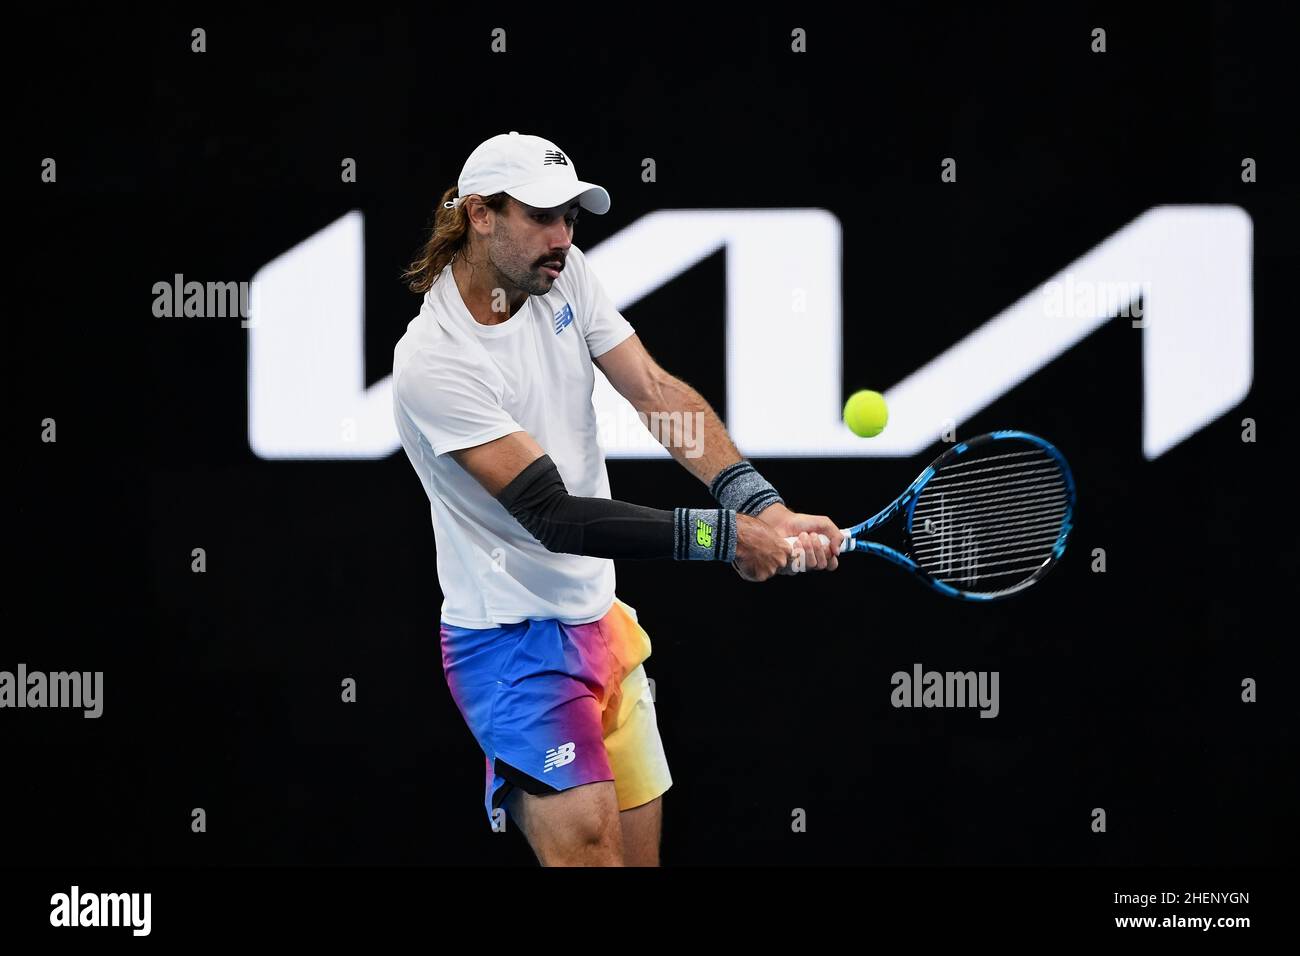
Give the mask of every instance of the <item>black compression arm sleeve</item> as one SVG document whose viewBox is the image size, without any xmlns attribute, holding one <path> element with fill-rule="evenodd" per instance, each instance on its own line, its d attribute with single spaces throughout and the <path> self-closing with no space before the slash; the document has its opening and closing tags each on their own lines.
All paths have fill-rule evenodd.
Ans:
<svg viewBox="0 0 1300 956">
<path fill-rule="evenodd" d="M 735 513 L 720 509 L 701 511 L 684 509 L 662 510 L 610 499 L 569 495 L 557 468 L 548 455 L 544 455 L 522 470 L 496 498 L 549 551 L 598 557 L 643 559 L 656 558 L 732 560 L 735 552 Z"/>
<path fill-rule="evenodd" d="M 543 455 L 528 466 L 497 496 L 500 503 L 550 551 L 608 558 L 666 558 L 672 556 L 674 539 L 674 512 L 614 500 L 573 496 L 568 493 L 558 470 L 549 455 Z"/>
</svg>

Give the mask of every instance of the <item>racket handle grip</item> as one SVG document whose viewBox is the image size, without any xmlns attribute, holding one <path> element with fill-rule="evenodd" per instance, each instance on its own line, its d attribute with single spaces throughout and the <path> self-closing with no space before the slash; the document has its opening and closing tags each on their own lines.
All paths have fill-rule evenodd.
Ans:
<svg viewBox="0 0 1300 956">
<path fill-rule="evenodd" d="M 853 545 L 853 540 L 847 529 L 841 529 L 843 537 L 838 553 L 843 553 L 852 549 Z M 823 545 L 829 545 L 830 540 L 825 534 L 817 534 Z M 785 537 L 786 542 L 792 546 L 797 542 L 797 537 Z"/>
<path fill-rule="evenodd" d="M 843 536 L 838 553 L 844 553 L 853 549 L 854 542 L 852 537 L 847 529 L 840 529 Z M 827 547 L 831 541 L 825 534 L 818 534 L 822 544 Z M 786 542 L 793 547 L 797 541 L 797 537 L 792 536 L 785 538 Z M 792 565 L 788 570 L 789 573 L 798 573 Z"/>
</svg>

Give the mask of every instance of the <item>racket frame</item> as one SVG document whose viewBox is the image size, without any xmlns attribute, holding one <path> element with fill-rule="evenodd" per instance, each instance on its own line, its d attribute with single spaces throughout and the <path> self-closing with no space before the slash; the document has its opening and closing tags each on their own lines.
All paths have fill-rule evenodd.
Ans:
<svg viewBox="0 0 1300 956">
<path fill-rule="evenodd" d="M 1072 471 L 1062 453 L 1053 445 L 1041 437 L 1019 430 L 998 430 L 955 444 L 936 459 L 894 501 L 872 517 L 850 528 L 841 529 L 845 537 L 840 549 L 841 553 L 853 550 L 875 555 L 906 569 L 937 592 L 956 599 L 980 602 L 1004 599 L 1023 591 L 1045 576 L 1063 555 L 1074 524 L 1077 493 Z M 995 442 L 1009 439 L 1022 440 L 1039 447 L 1051 456 L 1060 467 L 1067 493 L 1066 507 L 1058 537 L 1047 560 L 1029 576 L 1011 588 L 991 593 L 968 592 L 937 579 L 926 571 L 910 556 L 887 545 L 860 537 L 894 518 L 899 512 L 903 512 L 903 532 L 909 547 L 912 541 L 912 522 L 917 500 L 923 488 L 940 469 L 973 450 Z"/>
</svg>

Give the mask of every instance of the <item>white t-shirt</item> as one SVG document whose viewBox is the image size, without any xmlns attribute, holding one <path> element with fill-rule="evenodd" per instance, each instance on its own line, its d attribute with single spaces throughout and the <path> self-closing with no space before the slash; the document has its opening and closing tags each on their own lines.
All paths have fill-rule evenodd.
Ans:
<svg viewBox="0 0 1300 956">
<path fill-rule="evenodd" d="M 594 372 L 592 360 L 627 339 L 635 331 L 613 305 L 577 246 L 571 246 L 563 270 L 546 295 L 533 296 L 505 322 L 491 326 L 478 323 L 466 308 L 448 264 L 425 296 L 421 308 L 394 349 L 394 412 L 401 442 L 429 497 L 437 551 L 437 574 L 444 596 L 440 617 L 451 625 L 483 628 L 535 618 L 553 618 L 568 623 L 586 623 L 603 617 L 614 601 L 615 576 L 613 560 L 550 552 L 447 453 L 526 430 L 555 463 L 570 495 L 611 498 L 592 399 Z"/>
</svg>

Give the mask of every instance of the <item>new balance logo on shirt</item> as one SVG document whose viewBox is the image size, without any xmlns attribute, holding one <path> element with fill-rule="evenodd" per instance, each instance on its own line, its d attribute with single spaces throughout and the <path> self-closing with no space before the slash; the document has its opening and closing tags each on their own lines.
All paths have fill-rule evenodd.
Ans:
<svg viewBox="0 0 1300 956">
<path fill-rule="evenodd" d="M 566 303 L 562 310 L 554 315 L 554 322 L 555 332 L 557 335 L 572 322 L 573 318 L 572 306 Z"/>
<path fill-rule="evenodd" d="M 543 772 L 549 772 L 554 769 L 572 762 L 575 758 L 575 752 L 576 746 L 575 742 L 568 742 L 557 748 L 547 749 Z"/>
</svg>

